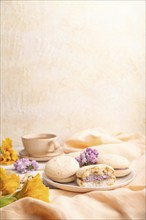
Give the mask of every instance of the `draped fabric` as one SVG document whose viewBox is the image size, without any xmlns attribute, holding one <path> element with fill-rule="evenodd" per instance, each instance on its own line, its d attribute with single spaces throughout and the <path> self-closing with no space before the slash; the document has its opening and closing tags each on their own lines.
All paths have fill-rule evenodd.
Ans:
<svg viewBox="0 0 146 220">
<path fill-rule="evenodd" d="M 145 213 L 145 143 L 144 137 L 139 134 L 126 134 L 120 133 L 112 135 L 107 134 L 105 131 L 96 129 L 90 129 L 78 133 L 69 138 L 65 142 L 65 153 L 80 151 L 87 147 L 93 147 L 97 149 L 100 154 L 108 153 L 112 153 L 124 156 L 130 161 L 132 169 L 135 171 L 135 179 L 130 184 L 123 187 L 108 191 L 95 191 L 83 193 L 70 192 L 58 189 L 50 189 L 50 204 L 33 198 L 23 198 L 5 207 L 1 208 L 1 219 L 4 220 L 25 220 L 29 219 L 34 220 L 63 220 L 67 219 L 78 220 L 86 219 L 109 220 L 126 220 L 130 219 L 135 220 L 145 220 Z"/>
</svg>

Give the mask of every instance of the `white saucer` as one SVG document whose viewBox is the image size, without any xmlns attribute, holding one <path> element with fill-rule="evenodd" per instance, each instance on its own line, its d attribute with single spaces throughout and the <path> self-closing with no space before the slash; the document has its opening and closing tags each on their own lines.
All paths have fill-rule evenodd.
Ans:
<svg viewBox="0 0 146 220">
<path fill-rule="evenodd" d="M 61 148 L 60 151 L 59 151 L 55 154 L 54 152 L 54 155 L 41 157 L 32 157 L 28 155 L 28 154 L 24 149 L 19 152 L 19 156 L 22 158 L 27 158 L 31 160 L 41 161 L 39 162 L 43 161 L 41 162 L 45 161 L 43 162 L 48 161 L 53 158 L 59 155 L 63 154 L 63 148 Z"/>
<path fill-rule="evenodd" d="M 111 186 L 107 186 L 91 187 L 82 187 L 77 185 L 76 181 L 69 183 L 59 183 L 52 180 L 45 175 L 45 173 L 43 173 L 43 178 L 45 182 L 45 184 L 51 185 L 51 186 L 65 190 L 75 192 L 84 193 L 82 192 L 97 191 L 104 191 L 116 189 L 127 185 L 128 184 L 135 178 L 135 174 L 133 170 L 127 176 L 119 178 L 117 178 L 115 184 Z"/>
</svg>

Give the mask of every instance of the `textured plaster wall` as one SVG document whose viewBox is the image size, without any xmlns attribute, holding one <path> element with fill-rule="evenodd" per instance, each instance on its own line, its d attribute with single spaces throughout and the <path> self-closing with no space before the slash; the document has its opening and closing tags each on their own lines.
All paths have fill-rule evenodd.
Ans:
<svg viewBox="0 0 146 220">
<path fill-rule="evenodd" d="M 95 127 L 101 127 L 111 133 L 123 131 L 126 132 L 137 132 L 144 133 L 145 123 L 144 114 L 145 75 L 144 68 L 145 64 L 144 55 L 145 26 L 144 19 L 144 1 L 52 1 L 1 1 L 1 8 L 1 105 L 1 137 L 4 138 L 8 136 L 12 138 L 15 145 L 21 145 L 21 135 L 29 133 L 50 132 L 55 132 L 62 138 L 66 138 L 75 132 L 83 129 Z"/>
</svg>

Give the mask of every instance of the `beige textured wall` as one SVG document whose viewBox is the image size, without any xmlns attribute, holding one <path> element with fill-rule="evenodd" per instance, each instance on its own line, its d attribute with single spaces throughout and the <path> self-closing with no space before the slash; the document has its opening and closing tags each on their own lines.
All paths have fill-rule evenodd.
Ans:
<svg viewBox="0 0 146 220">
<path fill-rule="evenodd" d="M 145 124 L 144 113 L 145 75 L 144 68 L 145 64 L 144 55 L 144 1 L 108 1 L 43 1 L 1 1 L 1 8 L 1 79 L 2 83 L 1 87 L 2 97 L 1 101 L 2 105 L 1 110 L 1 137 L 4 138 L 8 136 L 12 138 L 16 146 L 21 144 L 20 136 L 28 133 L 51 132 L 55 132 L 63 139 L 77 131 L 88 128 L 97 127 L 101 127 L 111 133 L 120 131 L 129 132 L 139 132 L 144 133 Z"/>
</svg>

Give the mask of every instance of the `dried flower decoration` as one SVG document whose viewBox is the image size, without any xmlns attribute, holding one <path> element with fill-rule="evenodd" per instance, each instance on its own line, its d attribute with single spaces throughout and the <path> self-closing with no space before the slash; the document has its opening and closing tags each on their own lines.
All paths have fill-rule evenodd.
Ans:
<svg viewBox="0 0 146 220">
<path fill-rule="evenodd" d="M 14 192 L 14 193 L 9 195 L 3 196 L 0 199 L 0 208 L 5 206 L 15 201 L 25 197 L 30 197 L 34 198 L 47 202 L 49 202 L 49 188 L 44 185 L 40 177 L 40 174 L 37 174 L 36 176 L 31 179 L 27 179 L 27 180 L 24 184 L 20 191 Z"/>
<path fill-rule="evenodd" d="M 22 158 L 18 160 L 14 163 L 14 165 L 15 169 L 20 173 L 28 173 L 26 172 L 37 170 L 39 166 L 38 162 L 37 162 L 34 160 L 31 161 L 27 158 Z"/>
<path fill-rule="evenodd" d="M 75 158 L 79 163 L 80 167 L 88 165 L 97 164 L 98 160 L 98 154 L 99 154 L 97 150 L 95 149 L 90 148 L 86 148 L 79 156 Z"/>
<path fill-rule="evenodd" d="M 20 187 L 20 179 L 18 175 L 17 177 L 17 175 L 13 173 L 9 173 L 4 169 L 1 167 L 0 168 L 0 191 L 2 192 L 2 196 L 5 195 L 13 193 Z"/>
<path fill-rule="evenodd" d="M 12 142 L 13 141 L 9 138 L 6 138 L 6 139 L 2 141 L 2 146 L 0 146 L 0 165 L 4 165 L 13 164 L 18 158 L 17 152 L 13 149 Z"/>
</svg>

